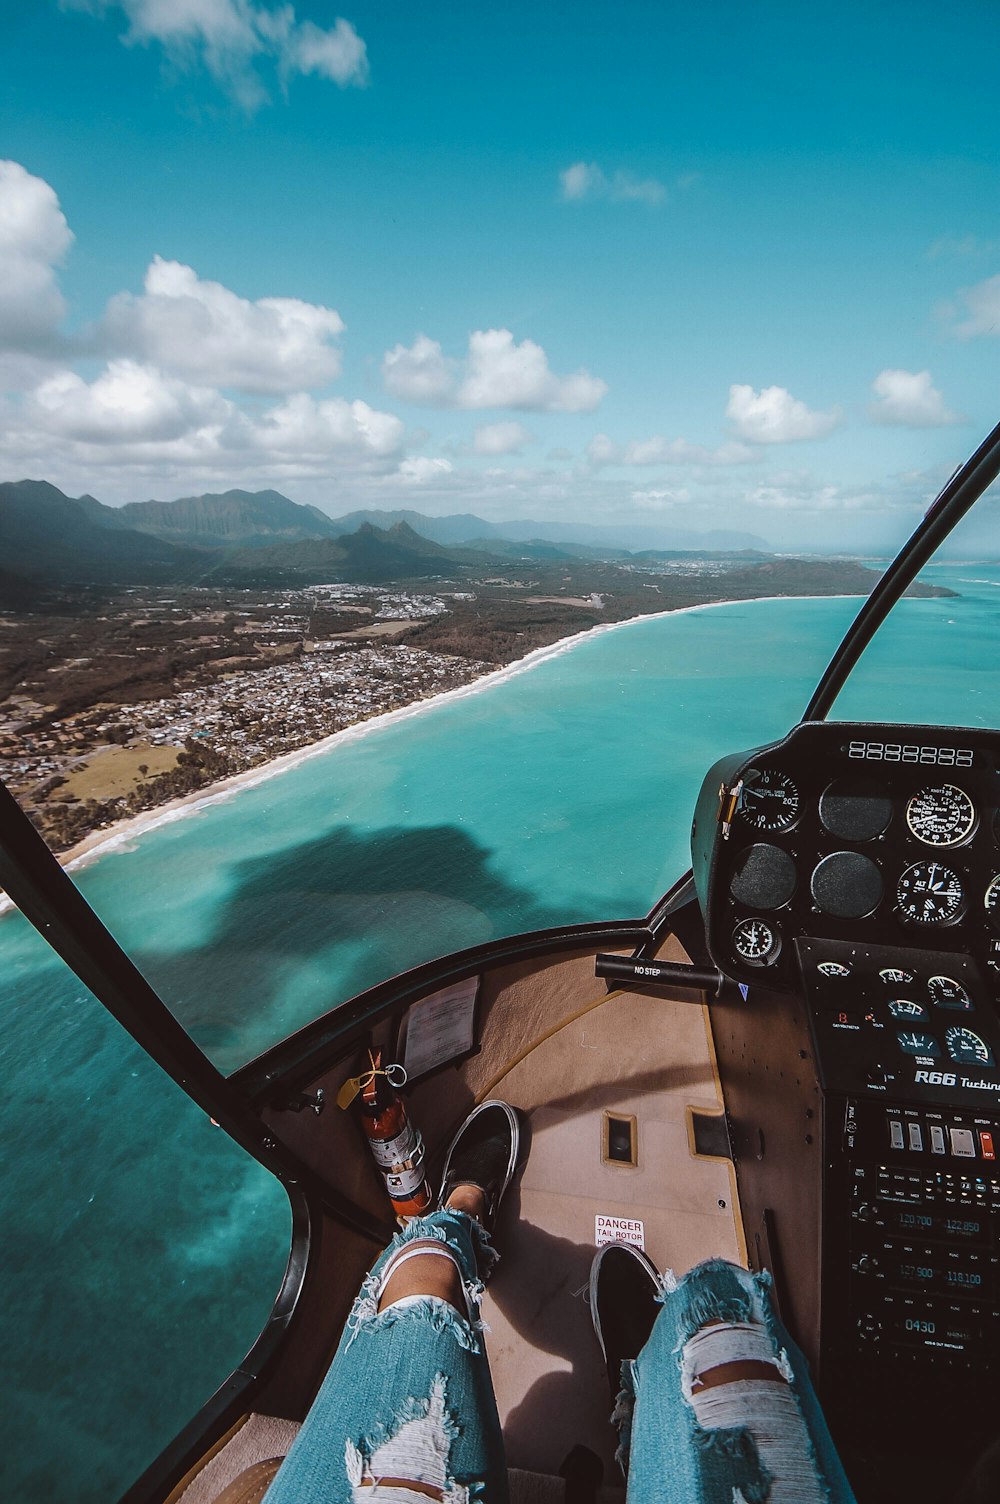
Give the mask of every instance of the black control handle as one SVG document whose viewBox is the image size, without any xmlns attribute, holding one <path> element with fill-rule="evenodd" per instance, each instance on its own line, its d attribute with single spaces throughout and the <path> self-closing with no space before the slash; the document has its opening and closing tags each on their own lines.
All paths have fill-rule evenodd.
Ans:
<svg viewBox="0 0 1000 1504">
<path fill-rule="evenodd" d="M 654 960 L 646 960 L 599 953 L 596 958 L 595 972 L 597 976 L 618 982 L 648 988 L 677 987 L 709 992 L 714 998 L 718 996 L 724 981 L 722 973 L 717 968 Z"/>
</svg>

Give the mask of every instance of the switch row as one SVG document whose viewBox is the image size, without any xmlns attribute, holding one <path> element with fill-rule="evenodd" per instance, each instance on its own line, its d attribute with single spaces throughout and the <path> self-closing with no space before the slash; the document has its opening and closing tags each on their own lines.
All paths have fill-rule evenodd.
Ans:
<svg viewBox="0 0 1000 1504">
<path fill-rule="evenodd" d="M 993 1161 L 997 1158 L 992 1131 L 980 1129 L 978 1133 L 979 1146 L 977 1153 L 976 1134 L 971 1128 L 952 1127 L 947 1130 L 940 1124 L 932 1123 L 928 1125 L 929 1151 L 936 1155 L 950 1154 L 960 1158 L 976 1158 L 981 1156 L 984 1160 Z M 925 1148 L 924 1127 L 919 1121 L 911 1120 L 905 1122 L 891 1115 L 888 1119 L 889 1146 L 891 1150 L 923 1152 Z"/>
</svg>

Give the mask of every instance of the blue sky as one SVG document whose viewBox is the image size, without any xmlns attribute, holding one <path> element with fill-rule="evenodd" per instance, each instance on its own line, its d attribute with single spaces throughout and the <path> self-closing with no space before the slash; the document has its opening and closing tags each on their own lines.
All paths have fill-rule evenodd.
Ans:
<svg viewBox="0 0 1000 1504">
<path fill-rule="evenodd" d="M 3 88 L 0 94 L 0 474 L 40 476 L 111 502 L 268 485 L 337 514 L 361 505 L 507 517 L 660 523 L 666 528 L 740 527 L 792 548 L 808 542 L 876 547 L 904 536 L 945 477 L 1000 416 L 1000 124 L 995 104 L 996 7 L 988 3 L 828 5 L 510 4 L 501 11 L 467 4 L 278 4 L 273 0 L 3 0 Z"/>
</svg>

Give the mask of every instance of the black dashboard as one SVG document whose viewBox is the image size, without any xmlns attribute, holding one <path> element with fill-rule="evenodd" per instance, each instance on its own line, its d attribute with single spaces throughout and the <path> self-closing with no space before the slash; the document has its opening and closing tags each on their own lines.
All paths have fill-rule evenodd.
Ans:
<svg viewBox="0 0 1000 1504">
<path fill-rule="evenodd" d="M 1000 989 L 1000 733 L 967 729 L 814 722 L 800 724 L 781 742 L 722 760 L 707 777 L 698 803 L 692 841 L 695 874 L 711 958 L 750 997 L 758 987 L 803 993 L 809 1005 L 822 1084 L 829 1089 L 976 1105 L 1000 1103 L 1000 1028 L 995 1001 Z"/>
</svg>

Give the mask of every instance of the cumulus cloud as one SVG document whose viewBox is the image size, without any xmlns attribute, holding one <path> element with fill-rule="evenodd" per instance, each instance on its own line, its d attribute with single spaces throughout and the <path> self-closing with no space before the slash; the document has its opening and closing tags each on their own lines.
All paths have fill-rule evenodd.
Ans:
<svg viewBox="0 0 1000 1504">
<path fill-rule="evenodd" d="M 263 450 L 319 457 L 348 452 L 384 457 L 398 452 L 403 436 L 403 425 L 397 416 L 375 410 L 361 400 L 348 401 L 338 398 L 318 400 L 305 393 L 296 393 L 264 414 L 255 425 L 254 442 Z"/>
<path fill-rule="evenodd" d="M 55 273 L 74 239 L 51 186 L 15 161 L 0 161 L 0 349 L 42 354 L 55 345 L 57 327 L 66 309 Z"/>
<path fill-rule="evenodd" d="M 630 201 L 656 205 L 665 201 L 667 190 L 663 183 L 654 178 L 639 179 L 628 171 L 618 170 L 609 177 L 597 163 L 578 161 L 559 173 L 561 199 L 567 202 L 580 202 L 605 199 L 615 202 Z"/>
<path fill-rule="evenodd" d="M 877 400 L 869 405 L 868 412 L 873 421 L 880 424 L 920 428 L 944 426 L 961 422 L 961 418 L 946 407 L 942 394 L 933 384 L 929 370 L 913 373 L 903 370 L 885 369 L 878 375 L 871 386 Z"/>
<path fill-rule="evenodd" d="M 583 369 L 563 377 L 551 372 L 544 349 L 529 338 L 517 343 L 509 329 L 493 329 L 471 333 L 464 362 L 445 356 L 439 343 L 421 334 L 410 347 L 398 345 L 383 357 L 382 370 L 385 387 L 392 395 L 410 402 L 470 409 L 509 408 L 536 411 L 593 411 L 607 391 L 606 383 Z"/>
<path fill-rule="evenodd" d="M 971 338 L 984 335 L 1000 336 L 1000 273 L 960 292 L 959 299 L 964 305 L 966 316 L 954 325 L 954 332 L 961 338 Z"/>
<path fill-rule="evenodd" d="M 841 413 L 836 410 L 824 413 L 811 410 L 782 387 L 774 386 L 756 391 L 749 385 L 734 384 L 730 388 L 726 414 L 738 436 L 749 444 L 779 444 L 824 437 L 841 423 Z"/>
<path fill-rule="evenodd" d="M 425 485 L 430 482 L 437 481 L 453 473 L 453 465 L 447 458 L 418 456 L 404 459 L 398 467 L 396 474 L 401 482 L 408 485 Z"/>
<path fill-rule="evenodd" d="M 590 464 L 597 467 L 609 465 L 635 466 L 676 465 L 722 466 L 744 464 L 754 460 L 755 453 L 748 445 L 738 442 L 727 442 L 714 449 L 693 443 L 681 438 L 669 440 L 658 434 L 642 440 L 632 440 L 623 446 L 612 441 L 608 435 L 600 433 L 591 440 L 585 451 Z"/>
<path fill-rule="evenodd" d="M 668 510 L 673 507 L 687 505 L 692 499 L 690 490 L 684 487 L 671 489 L 650 489 L 633 491 L 630 498 L 634 506 L 641 510 L 650 511 Z"/>
<path fill-rule="evenodd" d="M 491 424 L 479 425 L 476 429 L 473 441 L 473 452 L 479 455 L 494 456 L 521 452 L 526 445 L 532 441 L 532 434 L 518 421 L 508 421 Z"/>
<path fill-rule="evenodd" d="M 122 40 L 128 45 L 161 45 L 172 66 L 180 70 L 203 68 L 244 107 L 251 110 L 268 101 L 269 92 L 259 72 L 261 63 L 272 61 L 283 84 L 294 74 L 318 74 L 342 87 L 366 85 L 369 75 L 366 45 L 349 21 L 339 18 L 326 30 L 309 20 L 298 21 L 291 3 L 271 7 L 248 0 L 63 0 L 64 8 L 82 10 L 98 15 L 122 11 L 128 24 Z"/>
<path fill-rule="evenodd" d="M 52 434 L 93 443 L 109 443 L 174 439 L 208 423 L 225 421 L 232 407 L 211 389 L 195 387 L 129 360 L 113 361 L 91 384 L 72 371 L 61 371 L 40 384 L 29 397 L 29 416 Z"/>
<path fill-rule="evenodd" d="M 278 392 L 322 384 L 340 372 L 340 352 L 330 343 L 342 333 L 344 324 L 335 310 L 290 298 L 272 297 L 250 302 L 216 282 L 200 280 L 191 267 L 156 257 L 147 269 L 142 296 L 121 293 L 110 302 L 98 336 L 105 348 L 211 384 L 256 392 Z"/>
</svg>

